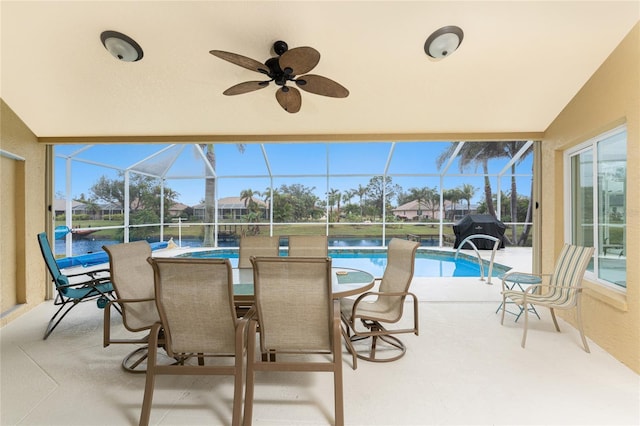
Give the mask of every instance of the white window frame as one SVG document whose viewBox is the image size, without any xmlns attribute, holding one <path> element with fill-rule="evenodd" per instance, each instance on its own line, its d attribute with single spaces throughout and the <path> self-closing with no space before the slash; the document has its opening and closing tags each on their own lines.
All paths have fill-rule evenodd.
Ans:
<svg viewBox="0 0 640 426">
<path fill-rule="evenodd" d="M 572 244 L 573 217 L 573 192 L 574 188 L 572 180 L 571 165 L 572 158 L 580 154 L 590 151 L 593 157 L 593 169 L 592 176 L 594 177 L 593 188 L 593 211 L 594 223 L 598 223 L 598 187 L 597 183 L 598 169 L 598 143 L 616 135 L 627 131 L 627 126 L 625 124 L 598 135 L 565 151 L 564 156 L 564 186 L 569 192 L 565 198 L 564 219 L 565 226 L 564 239 L 566 243 Z M 599 266 L 599 260 L 598 255 L 600 246 L 598 227 L 594 226 L 593 244 L 596 249 L 594 253 L 594 271 L 586 271 L 585 277 L 591 281 L 626 295 L 627 288 L 609 281 L 603 279 L 598 276 Z M 625 270 L 628 270 L 628 264 L 625 264 Z"/>
</svg>

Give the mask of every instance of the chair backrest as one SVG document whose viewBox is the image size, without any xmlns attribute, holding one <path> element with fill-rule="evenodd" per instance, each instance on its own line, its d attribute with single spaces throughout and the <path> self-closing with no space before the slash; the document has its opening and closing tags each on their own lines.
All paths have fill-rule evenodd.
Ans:
<svg viewBox="0 0 640 426">
<path fill-rule="evenodd" d="M 581 287 L 584 274 L 589 263 L 592 258 L 594 251 L 594 247 L 585 247 L 567 244 L 564 245 L 556 262 L 555 268 L 550 280 L 550 285 L 552 286 L 546 296 L 554 301 L 554 304 L 565 306 L 570 306 L 575 305 L 579 287 Z"/>
<path fill-rule="evenodd" d="M 233 301 L 233 292 L 232 271 L 229 259 L 161 258 L 148 258 L 155 272 L 155 282 L 156 302 L 165 333 L 166 349 L 170 357 L 176 354 L 195 353 L 229 355 L 235 354 L 235 330 L 237 318 Z"/>
<path fill-rule="evenodd" d="M 292 235 L 288 237 L 289 245 L 288 256 L 295 257 L 302 257 L 306 256 L 317 257 L 328 257 L 328 238 L 324 235 Z"/>
<path fill-rule="evenodd" d="M 62 274 L 53 254 L 47 235 L 43 232 L 38 234 L 37 237 L 43 258 L 55 285 L 57 286 L 69 284 L 69 280 L 66 276 Z M 63 293 L 66 293 L 66 289 L 57 289 Z"/>
<path fill-rule="evenodd" d="M 400 293 L 407 293 L 413 277 L 416 252 L 419 246 L 419 242 L 412 241 L 394 238 L 389 243 L 387 253 L 387 262 L 379 288 L 379 292 Z M 402 310 L 405 298 L 405 295 L 396 297 L 386 297 L 378 299 L 376 303 L 386 305 L 385 312 L 398 312 L 398 319 L 402 314 Z"/>
<path fill-rule="evenodd" d="M 102 246 L 109 256 L 111 280 L 118 299 L 155 299 L 153 268 L 147 261 L 152 252 L 150 245 L 145 241 L 134 242 Z M 132 303 L 121 303 L 123 318 L 123 323 L 128 330 L 135 331 L 148 329 L 160 319 L 154 300 L 146 302 Z"/>
<path fill-rule="evenodd" d="M 261 346 L 263 351 L 291 352 L 305 352 L 332 351 L 332 334 L 331 322 L 333 306 L 332 301 L 331 276 L 331 259 L 314 257 L 252 257 L 254 281 L 255 304 L 259 320 Z"/>
<path fill-rule="evenodd" d="M 239 253 L 238 268 L 251 268 L 250 256 L 279 256 L 279 237 L 275 236 L 272 237 L 268 236 L 244 236 L 240 238 L 239 247 Z"/>
</svg>

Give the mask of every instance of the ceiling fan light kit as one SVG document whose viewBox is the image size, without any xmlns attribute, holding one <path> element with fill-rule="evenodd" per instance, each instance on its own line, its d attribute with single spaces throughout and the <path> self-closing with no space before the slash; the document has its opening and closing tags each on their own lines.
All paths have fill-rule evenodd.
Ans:
<svg viewBox="0 0 640 426">
<path fill-rule="evenodd" d="M 124 34 L 114 31 L 103 31 L 100 36 L 101 42 L 110 54 L 120 61 L 131 62 L 139 61 L 143 56 L 143 51 L 139 44 L 129 37 Z"/>
<path fill-rule="evenodd" d="M 445 26 L 432 33 L 427 39 L 424 46 L 425 53 L 429 56 L 436 59 L 441 59 L 451 55 L 454 51 L 455 52 L 462 42 L 464 35 L 462 29 L 456 26 Z"/>
<path fill-rule="evenodd" d="M 297 88 L 286 84 L 293 83 L 301 89 L 310 93 L 337 98 L 344 98 L 349 95 L 349 91 L 338 83 L 328 78 L 318 75 L 308 74 L 318 63 L 320 59 L 320 52 L 310 47 L 300 47 L 289 49 L 287 43 L 283 41 L 276 41 L 273 45 L 273 50 L 277 56 L 269 58 L 264 64 L 250 58 L 234 53 L 211 49 L 210 54 L 239 66 L 262 74 L 269 78 L 268 80 L 250 81 L 237 84 L 225 90 L 222 94 L 230 96 L 247 93 L 265 88 L 273 81 L 279 87 L 276 93 L 276 99 L 282 108 L 289 113 L 295 113 L 300 110 L 302 101 L 300 92 Z"/>
</svg>

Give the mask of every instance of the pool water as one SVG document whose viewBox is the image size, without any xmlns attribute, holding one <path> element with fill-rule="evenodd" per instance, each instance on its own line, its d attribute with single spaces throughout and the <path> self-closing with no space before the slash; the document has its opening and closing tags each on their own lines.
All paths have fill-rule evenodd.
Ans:
<svg viewBox="0 0 640 426">
<path fill-rule="evenodd" d="M 480 277 L 480 267 L 476 258 L 461 253 L 456 260 L 454 253 L 432 250 L 419 249 L 416 256 L 414 276 L 419 277 Z M 381 277 L 386 266 L 386 250 L 375 250 L 371 249 L 357 250 L 335 250 L 329 249 L 329 255 L 332 259 L 332 266 L 354 268 L 366 271 L 377 277 Z M 183 254 L 179 257 L 212 258 L 229 258 L 233 267 L 237 267 L 238 259 L 238 250 L 221 249 L 223 250 L 210 250 Z M 497 277 L 502 275 L 511 268 L 498 264 L 494 264 L 492 276 Z M 489 263 L 484 261 L 484 275 L 488 274 Z M 286 251 L 281 251 L 280 256 L 286 256 Z"/>
</svg>

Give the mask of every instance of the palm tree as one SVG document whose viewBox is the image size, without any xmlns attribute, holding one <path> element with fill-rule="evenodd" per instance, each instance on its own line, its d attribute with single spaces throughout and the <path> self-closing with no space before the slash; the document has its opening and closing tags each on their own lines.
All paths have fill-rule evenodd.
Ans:
<svg viewBox="0 0 640 426">
<path fill-rule="evenodd" d="M 470 202 L 473 197 L 474 196 L 477 189 L 477 188 L 470 184 L 463 184 L 463 185 L 460 189 L 460 193 L 461 199 L 465 200 L 467 203 L 467 214 L 470 214 Z"/>
<path fill-rule="evenodd" d="M 532 147 L 529 147 L 520 157 L 518 160 L 511 165 L 511 184 L 510 205 L 511 221 L 517 223 L 517 191 L 515 174 L 516 172 L 516 165 L 523 161 L 532 151 Z M 528 142 L 524 141 L 509 141 L 501 143 L 501 144 L 507 157 L 513 159 L 516 155 L 524 146 Z M 512 241 L 516 242 L 517 236 L 517 225 L 514 223 L 512 225 Z M 529 208 L 531 205 L 533 197 L 529 197 Z"/>
<path fill-rule="evenodd" d="M 425 201 L 427 207 L 431 213 L 431 218 L 435 218 L 437 213 L 440 208 L 440 196 L 438 191 L 436 187 L 432 187 L 434 188 L 430 188 Z"/>
<path fill-rule="evenodd" d="M 523 228 L 523 231 L 520 236 L 516 244 L 516 245 L 520 246 L 524 246 L 528 238 L 530 230 L 530 225 L 527 224 L 532 221 L 533 207 L 533 202 L 532 204 L 533 196 L 533 183 L 531 186 L 531 190 L 525 220 L 525 224 Z"/>
<path fill-rule="evenodd" d="M 485 199 L 489 215 L 497 217 L 493 201 L 491 185 L 489 177 L 488 163 L 489 159 L 505 156 L 505 152 L 500 143 L 494 142 L 466 142 L 459 151 L 459 168 L 462 173 L 468 167 L 473 165 L 476 166 L 481 165 L 483 170 Z M 455 150 L 458 142 L 452 142 L 450 145 L 436 160 L 437 167 L 440 168 L 449 158 Z"/>
<path fill-rule="evenodd" d="M 244 202 L 245 207 L 249 213 L 254 211 L 255 209 L 256 204 L 253 198 L 255 194 L 256 195 L 259 195 L 259 192 L 253 190 L 249 188 L 249 189 L 242 190 L 240 196 L 240 200 Z"/>
<path fill-rule="evenodd" d="M 417 201 L 417 209 L 418 221 L 422 213 L 422 208 L 424 205 L 424 201 L 428 200 L 430 189 L 426 187 L 418 188 L 409 188 L 410 195 L 413 200 Z"/>
<path fill-rule="evenodd" d="M 342 195 L 342 199 L 344 204 L 350 204 L 350 202 L 352 198 L 354 195 L 354 190 L 345 190 Z"/>
<path fill-rule="evenodd" d="M 215 220 L 215 177 L 209 177 L 205 179 L 205 195 L 204 234 L 203 245 L 211 247 L 215 246 L 215 228 L 213 224 Z M 201 144 L 200 146 L 204 152 L 208 162 L 215 171 L 216 168 L 216 159 L 214 149 L 214 144 Z M 236 144 L 239 151 L 243 153 L 245 149 L 245 144 Z"/>
<path fill-rule="evenodd" d="M 443 199 L 451 201 L 452 207 L 452 215 L 451 219 L 455 219 L 455 213 L 457 209 L 457 204 L 463 197 L 461 190 L 457 188 L 452 188 L 454 189 L 444 190 Z"/>
<path fill-rule="evenodd" d="M 362 220 L 363 212 L 363 197 L 366 195 L 367 191 L 367 187 L 360 184 L 359 184 L 357 189 L 354 190 L 354 195 L 356 195 L 359 197 L 360 215 L 360 216 Z"/>
<path fill-rule="evenodd" d="M 341 195 L 339 190 L 337 189 L 331 188 L 328 194 L 328 203 L 330 207 L 330 221 L 333 214 L 333 207 L 336 203 L 337 200 L 337 209 L 339 214 L 340 206 L 340 201 Z M 338 213 L 338 217 L 337 221 L 339 221 L 339 215 Z"/>
</svg>

